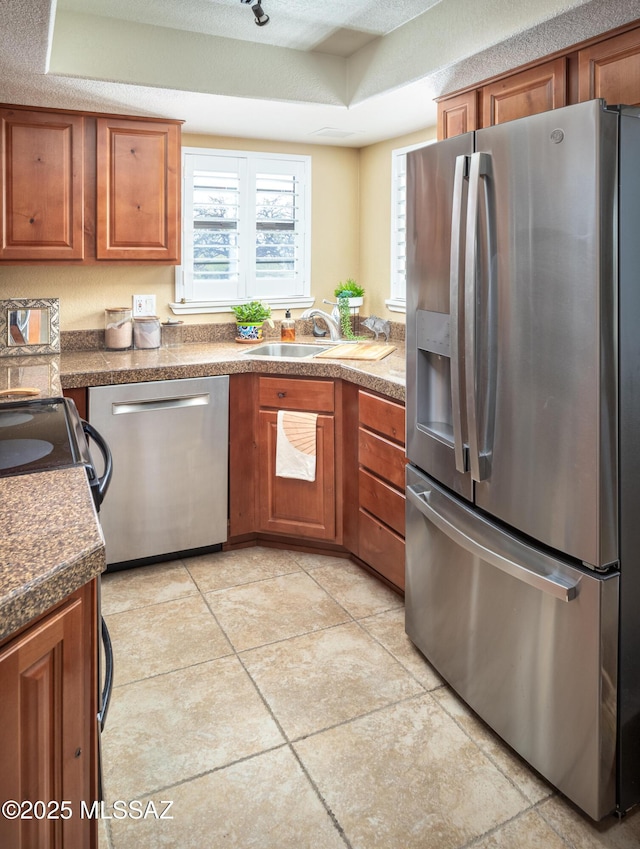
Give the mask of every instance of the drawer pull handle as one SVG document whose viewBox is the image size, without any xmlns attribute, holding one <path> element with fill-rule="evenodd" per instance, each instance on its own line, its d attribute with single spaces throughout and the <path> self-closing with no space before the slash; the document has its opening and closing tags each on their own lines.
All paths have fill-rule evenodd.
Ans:
<svg viewBox="0 0 640 849">
<path fill-rule="evenodd" d="M 283 398 L 286 397 L 286 392 L 279 392 L 277 393 L 279 398 Z"/>
</svg>

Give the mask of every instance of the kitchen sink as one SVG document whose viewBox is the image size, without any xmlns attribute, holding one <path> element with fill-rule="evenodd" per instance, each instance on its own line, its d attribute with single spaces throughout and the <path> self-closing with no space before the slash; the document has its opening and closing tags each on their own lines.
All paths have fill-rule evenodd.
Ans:
<svg viewBox="0 0 640 849">
<path fill-rule="evenodd" d="M 333 346 L 299 343 L 266 343 L 258 347 L 250 349 L 246 353 L 247 355 L 272 357 L 297 358 L 311 357 L 326 350 Z"/>
</svg>

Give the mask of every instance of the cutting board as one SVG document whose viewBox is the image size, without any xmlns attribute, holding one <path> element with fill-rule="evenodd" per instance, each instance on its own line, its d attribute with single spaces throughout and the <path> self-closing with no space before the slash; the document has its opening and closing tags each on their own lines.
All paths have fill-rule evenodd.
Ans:
<svg viewBox="0 0 640 849">
<path fill-rule="evenodd" d="M 397 349 L 395 345 L 373 342 L 359 342 L 357 343 L 347 343 L 334 346 L 323 352 L 316 354 L 314 358 L 349 359 L 372 360 L 380 360 Z"/>
</svg>

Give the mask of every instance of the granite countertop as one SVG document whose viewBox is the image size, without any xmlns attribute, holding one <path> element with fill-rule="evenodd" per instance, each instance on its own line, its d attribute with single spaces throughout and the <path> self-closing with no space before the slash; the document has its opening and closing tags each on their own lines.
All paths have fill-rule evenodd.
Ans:
<svg viewBox="0 0 640 849">
<path fill-rule="evenodd" d="M 115 352 L 101 350 L 64 352 L 59 356 L 61 385 L 65 388 L 76 388 L 90 386 L 252 372 L 267 374 L 279 374 L 304 377 L 327 377 L 344 379 L 397 400 L 405 401 L 405 348 L 403 342 L 394 342 L 396 350 L 379 361 L 293 358 L 289 359 L 252 356 L 252 347 L 232 342 L 221 342 L 194 343 L 156 349 Z M 317 338 L 297 336 L 296 342 L 318 344 Z M 280 340 L 265 338 L 265 342 Z"/>
<path fill-rule="evenodd" d="M 93 503 L 84 467 L 79 466 L 32 474 L 0 478 L 0 640 L 16 631 L 101 573 L 105 567 L 104 541 Z"/>
<path fill-rule="evenodd" d="M 104 541 L 83 467 L 75 467 L 0 479 L 0 640 L 17 630 L 102 572 L 105 567 Z M 305 377 L 324 377 L 344 379 L 399 401 L 405 400 L 405 351 L 403 342 L 395 343 L 397 349 L 380 361 L 252 357 L 252 347 L 229 341 L 193 343 L 156 349 L 113 352 L 102 350 L 65 351 L 55 355 L 30 357 L 7 357 L 0 361 L 0 389 L 30 386 L 39 389 L 39 397 L 60 397 L 63 389 L 91 386 L 251 372 Z M 316 338 L 299 336 L 296 341 L 320 344 Z M 1 398 L 5 402 L 20 400 L 15 396 Z"/>
</svg>

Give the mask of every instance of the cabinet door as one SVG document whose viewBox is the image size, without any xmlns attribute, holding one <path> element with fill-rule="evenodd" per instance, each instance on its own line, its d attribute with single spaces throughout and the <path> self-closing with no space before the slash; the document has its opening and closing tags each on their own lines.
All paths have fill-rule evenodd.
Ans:
<svg viewBox="0 0 640 849">
<path fill-rule="evenodd" d="M 99 117 L 97 121 L 97 212 L 96 255 L 98 259 L 131 260 L 153 260 L 180 263 L 180 125 Z"/>
<path fill-rule="evenodd" d="M 0 159 L 2 163 L 0 217 L 1 238 L 0 260 L 70 260 L 83 258 L 83 238 L 84 222 L 83 199 L 84 118 L 80 116 L 5 108 L 1 110 Z"/>
<path fill-rule="evenodd" d="M 483 120 L 483 127 L 488 127 L 508 121 L 561 107 L 567 104 L 567 58 L 561 57 L 487 85 L 481 89 Z"/>
<path fill-rule="evenodd" d="M 602 98 L 609 104 L 623 104 L 635 106 L 640 105 L 640 28 L 618 36 L 610 38 L 579 51 L 578 56 L 578 78 L 579 100 L 584 101 L 596 98 Z"/>
<path fill-rule="evenodd" d="M 336 540 L 335 449 L 334 418 L 330 415 L 318 415 L 316 439 L 316 481 L 308 481 L 279 477 L 275 473 L 277 426 L 277 411 L 260 410 L 258 423 L 259 477 L 259 531 L 326 540 Z"/>
<path fill-rule="evenodd" d="M 478 94 L 476 89 L 438 102 L 437 134 L 438 140 L 442 140 L 471 131 L 478 129 L 478 110 L 477 106 Z"/>
<path fill-rule="evenodd" d="M 12 820 L 0 816 L 0 845 L 17 849 L 73 847 L 90 846 L 95 838 L 95 821 L 81 817 L 81 801 L 91 805 L 95 791 L 95 781 L 91 771 L 95 769 L 95 701 L 92 706 L 91 688 L 94 684 L 95 664 L 91 661 L 94 644 L 86 624 L 91 620 L 90 588 L 86 587 L 69 597 L 64 603 L 4 647 L 0 652 L 0 747 L 3 756 L 0 771 L 0 799 L 26 803 L 44 802 L 51 817 L 43 818 L 40 810 L 32 810 L 32 817 Z M 69 802 L 66 810 L 56 810 L 55 803 Z"/>
<path fill-rule="evenodd" d="M 88 418 L 87 388 L 67 388 L 63 390 L 63 396 L 69 398 L 74 401 L 78 413 L 82 419 L 87 420 Z"/>
</svg>

